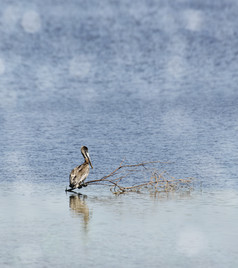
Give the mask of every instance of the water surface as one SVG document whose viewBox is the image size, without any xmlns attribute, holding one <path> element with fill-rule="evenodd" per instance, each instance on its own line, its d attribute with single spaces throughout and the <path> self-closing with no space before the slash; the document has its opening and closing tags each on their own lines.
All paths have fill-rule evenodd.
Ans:
<svg viewBox="0 0 238 268">
<path fill-rule="evenodd" d="M 0 17 L 0 140 L 0 177 L 1 229 L 0 260 L 1 267 L 76 267 L 80 265 L 95 267 L 237 267 L 237 228 L 238 184 L 237 176 L 238 144 L 237 138 L 238 118 L 237 72 L 238 68 L 237 14 L 238 6 L 236 1 L 189 1 L 185 0 L 169 1 L 75 1 L 43 1 L 21 2 L 1 0 Z M 155 196 L 148 194 L 133 194 L 116 197 L 106 187 L 92 186 L 82 189 L 81 195 L 65 194 L 64 190 L 68 183 L 68 175 L 71 169 L 83 161 L 80 152 L 81 145 L 88 146 L 94 168 L 90 174 L 90 179 L 100 178 L 115 169 L 125 157 L 128 163 L 159 160 L 172 163 L 156 166 L 161 172 L 166 169 L 175 178 L 196 177 L 196 186 L 194 191 Z M 133 179 L 139 182 L 144 181 L 144 175 L 139 174 Z"/>
</svg>

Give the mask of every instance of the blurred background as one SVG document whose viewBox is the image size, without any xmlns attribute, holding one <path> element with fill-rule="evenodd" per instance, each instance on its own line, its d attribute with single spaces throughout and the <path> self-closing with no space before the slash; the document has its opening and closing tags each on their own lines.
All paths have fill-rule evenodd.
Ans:
<svg viewBox="0 0 238 268">
<path fill-rule="evenodd" d="M 237 256 L 237 227 L 233 225 L 238 204 L 237 191 L 238 131 L 238 74 L 238 2 L 234 0 L 139 0 L 68 1 L 56 0 L 28 1 L 0 0 L 0 163 L 2 216 L 1 221 L 2 241 L 9 241 L 1 246 L 5 256 L 0 259 L 3 266 L 30 267 L 56 265 L 66 267 L 80 263 L 92 266 L 105 265 L 119 259 L 111 250 L 122 252 L 124 258 L 123 267 L 155 266 L 159 264 L 165 267 L 188 267 L 193 256 L 192 267 L 233 267 Z M 191 201 L 165 203 L 162 210 L 160 200 L 154 201 L 138 198 L 113 199 L 108 189 L 95 187 L 82 189 L 88 199 L 77 196 L 67 197 L 64 193 L 70 170 L 84 161 L 79 150 L 83 144 L 88 147 L 94 168 L 90 173 L 89 179 L 100 178 L 115 169 L 123 159 L 132 164 L 144 161 L 171 161 L 170 165 L 158 166 L 177 178 L 194 177 L 200 188 Z M 116 225 L 121 221 L 113 236 L 119 239 L 121 230 L 126 230 L 121 243 L 114 245 L 110 232 L 104 229 L 110 222 Z M 85 257 L 79 257 L 73 249 L 64 247 L 71 244 L 76 247 L 79 243 Z M 68 213 L 69 207 L 82 216 L 80 223 Z M 91 232 L 87 241 L 81 239 L 85 233 L 85 222 Z M 103 253 L 95 245 L 107 248 L 109 255 L 103 259 Z M 27 233 L 32 227 L 36 233 L 33 242 Z M 190 221 L 189 214 L 194 222 L 186 229 L 182 223 Z M 67 230 L 74 230 L 78 235 L 67 237 Z M 138 174 L 134 179 L 139 183 L 145 178 Z M 177 255 L 166 264 L 171 251 Z M 155 220 L 160 223 L 162 233 L 158 232 Z M 157 256 L 157 249 L 163 246 L 165 250 Z M 147 209 L 148 221 L 143 220 L 143 214 Z M 65 234 L 60 241 L 54 233 Z M 224 225 L 213 229 L 219 220 Z M 199 191 L 209 195 L 196 197 Z M 224 235 L 214 240 L 218 232 Z M 179 220 L 180 227 L 172 225 Z M 130 258 L 137 255 L 140 261 Z M 77 224 L 84 226 L 80 232 Z M 148 236 L 144 230 L 152 230 Z M 153 257 L 149 262 L 150 249 Z M 40 234 L 49 234 L 43 239 Z M 227 208 L 227 219 L 223 214 Z M 72 252 L 76 262 L 70 258 Z M 157 235 L 164 238 L 157 241 Z M 220 204 L 214 209 L 214 203 Z M 91 219 L 92 209 L 95 215 Z M 140 249 L 132 248 L 136 244 Z M 153 209 L 150 202 L 155 202 Z M 101 195 L 106 196 L 102 202 Z M 191 244 L 196 246 L 190 250 Z"/>
<path fill-rule="evenodd" d="M 43 1 L 21 2 L 1 0 L 0 84 L 1 158 L 1 170 L 10 180 L 19 175 L 40 176 L 44 179 L 54 176 L 55 168 L 63 179 L 81 156 L 79 152 L 81 145 L 87 145 L 90 149 L 98 175 L 102 174 L 111 165 L 117 165 L 124 157 L 130 161 L 152 160 L 175 161 L 177 165 L 173 171 L 181 175 L 208 177 L 220 176 L 230 179 L 236 175 L 237 151 L 237 89 L 238 51 L 236 1 L 131 1 Z M 10 165 L 12 170 L 11 175 L 7 175 Z"/>
</svg>

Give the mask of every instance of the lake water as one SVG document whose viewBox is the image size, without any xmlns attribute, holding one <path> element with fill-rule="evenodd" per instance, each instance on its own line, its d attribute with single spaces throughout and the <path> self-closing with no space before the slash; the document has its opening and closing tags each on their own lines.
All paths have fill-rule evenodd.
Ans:
<svg viewBox="0 0 238 268">
<path fill-rule="evenodd" d="M 238 29 L 238 4 L 236 0 L 200 1 L 178 0 L 174 1 L 154 0 L 134 1 L 78 1 L 15 1 L 1 0 L 0 15 L 0 198 L 0 267 L 7 267 L 234 267 L 238 267 L 238 141 L 237 137 L 238 125 Z M 89 179 L 100 178 L 115 169 L 124 158 L 130 164 L 158 160 L 171 163 L 157 165 L 158 170 L 166 170 L 176 178 L 195 177 L 196 181 L 194 190 L 158 195 L 148 193 L 114 196 L 107 187 L 91 185 L 81 190 L 81 195 L 65 193 L 70 170 L 83 161 L 80 151 L 82 145 L 88 146 L 94 169 L 90 171 Z M 137 174 L 134 180 L 141 183 L 144 179 L 144 174 Z"/>
</svg>

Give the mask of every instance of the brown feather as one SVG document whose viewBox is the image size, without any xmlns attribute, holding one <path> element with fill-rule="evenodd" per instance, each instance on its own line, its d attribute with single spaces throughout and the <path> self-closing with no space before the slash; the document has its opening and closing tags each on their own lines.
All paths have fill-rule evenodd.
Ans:
<svg viewBox="0 0 238 268">
<path fill-rule="evenodd" d="M 89 169 L 90 171 L 89 165 L 91 164 L 90 159 L 88 159 L 86 154 L 85 153 L 85 149 L 87 152 L 87 147 L 83 146 L 81 149 L 82 155 L 84 156 L 85 160 L 85 161 L 82 165 L 78 166 L 71 171 L 69 178 L 69 186 L 73 189 L 77 188 L 81 185 L 82 185 L 84 181 L 87 177 L 89 174 Z"/>
</svg>

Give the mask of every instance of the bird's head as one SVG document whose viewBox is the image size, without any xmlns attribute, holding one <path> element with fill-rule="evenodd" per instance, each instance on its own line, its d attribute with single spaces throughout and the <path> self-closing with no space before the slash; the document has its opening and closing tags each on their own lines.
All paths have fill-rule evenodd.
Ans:
<svg viewBox="0 0 238 268">
<path fill-rule="evenodd" d="M 90 164 L 91 168 L 93 168 L 90 157 L 88 152 L 88 148 L 86 146 L 82 146 L 81 148 L 81 152 L 86 161 Z"/>
</svg>

